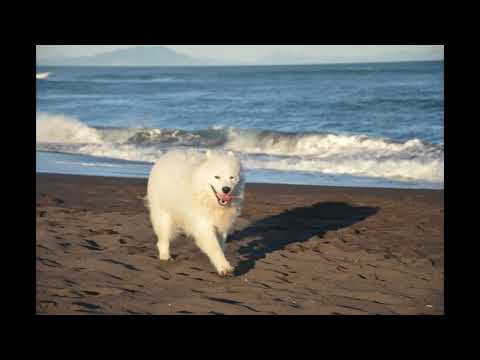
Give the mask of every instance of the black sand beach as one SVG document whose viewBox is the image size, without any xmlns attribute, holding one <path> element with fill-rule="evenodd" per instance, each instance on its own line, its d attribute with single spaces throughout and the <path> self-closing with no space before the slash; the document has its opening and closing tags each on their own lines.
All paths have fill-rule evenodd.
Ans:
<svg viewBox="0 0 480 360">
<path fill-rule="evenodd" d="M 415 190 L 351 188 L 262 184 L 247 184 L 244 210 L 228 243 L 226 256 L 237 269 L 234 278 L 219 278 L 205 255 L 188 239 L 180 237 L 172 245 L 173 262 L 158 261 L 154 235 L 141 197 L 146 194 L 146 180 L 45 174 L 37 174 L 36 204 L 37 214 L 36 262 L 37 290 L 36 304 L 37 314 L 344 314 L 444 314 L 444 283 L 443 190 Z"/>
</svg>

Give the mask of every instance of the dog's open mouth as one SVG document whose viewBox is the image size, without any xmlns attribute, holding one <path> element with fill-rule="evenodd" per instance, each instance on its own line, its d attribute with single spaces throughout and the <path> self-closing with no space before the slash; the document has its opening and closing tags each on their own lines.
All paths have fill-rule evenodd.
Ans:
<svg viewBox="0 0 480 360">
<path fill-rule="evenodd" d="M 219 194 L 212 185 L 210 185 L 214 194 L 216 195 L 217 201 L 220 206 L 227 206 L 233 200 L 234 196 L 230 194 Z"/>
</svg>

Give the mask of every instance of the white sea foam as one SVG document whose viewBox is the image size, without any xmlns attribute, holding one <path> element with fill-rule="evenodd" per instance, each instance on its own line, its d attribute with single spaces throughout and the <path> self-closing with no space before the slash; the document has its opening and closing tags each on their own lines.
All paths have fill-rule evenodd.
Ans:
<svg viewBox="0 0 480 360">
<path fill-rule="evenodd" d="M 36 73 L 36 79 L 39 80 L 47 80 L 50 74 L 50 72 L 43 72 L 41 73 Z"/>
<path fill-rule="evenodd" d="M 83 143 L 101 143 L 101 137 L 98 131 L 86 125 L 73 117 L 68 117 L 61 115 L 37 114 L 36 123 L 36 138 L 37 142 L 62 143 L 68 144 Z"/>
<path fill-rule="evenodd" d="M 187 131 L 176 129 L 118 129 L 89 127 L 77 119 L 59 115 L 37 114 L 37 149 L 51 151 L 153 163 L 166 149 L 177 146 L 187 146 L 201 149 L 216 147 L 234 150 L 241 156 L 247 169 L 264 169 L 346 175 L 376 177 L 395 180 L 416 181 L 443 182 L 444 174 L 443 146 L 426 144 L 418 139 L 413 139 L 403 142 L 393 142 L 387 139 L 372 138 L 362 135 L 345 135 L 316 133 L 308 134 L 216 128 L 199 131 Z"/>
<path fill-rule="evenodd" d="M 274 132 L 259 132 L 230 129 L 228 139 L 227 147 L 233 150 L 248 153 L 253 153 L 275 155 L 316 155 L 317 157 L 328 158 L 334 156 L 350 157 L 358 155 L 363 155 L 367 154 L 372 157 L 389 157 L 403 154 L 409 156 L 415 153 L 426 151 L 427 147 L 420 140 L 416 139 L 409 140 L 403 143 L 397 143 L 382 139 L 371 139 L 364 135 L 311 134 L 290 134 Z"/>
<path fill-rule="evenodd" d="M 326 174 L 330 174 L 375 177 L 401 181 L 426 181 L 438 183 L 443 182 L 444 176 L 444 168 L 443 161 L 435 160 L 424 163 L 420 161 L 410 160 L 384 160 L 380 161 L 365 159 L 345 159 L 341 161 L 337 161 L 317 159 L 305 159 L 291 158 L 283 159 L 273 158 L 260 160 L 253 158 L 246 158 L 243 162 L 246 168 L 257 169 L 266 169 L 288 171 L 319 172 Z"/>
</svg>

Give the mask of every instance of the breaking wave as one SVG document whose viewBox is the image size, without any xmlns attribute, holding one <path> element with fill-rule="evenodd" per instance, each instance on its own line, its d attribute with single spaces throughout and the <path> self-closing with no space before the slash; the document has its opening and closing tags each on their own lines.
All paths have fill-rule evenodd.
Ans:
<svg viewBox="0 0 480 360">
<path fill-rule="evenodd" d="M 443 145 L 427 144 L 418 139 L 411 139 L 404 142 L 398 142 L 387 139 L 373 138 L 363 135 L 348 135 L 325 133 L 293 133 L 225 128 L 214 128 L 192 131 L 176 129 L 115 128 L 91 127 L 76 119 L 70 117 L 37 113 L 37 150 L 61 152 L 152 163 L 165 151 L 173 147 L 191 147 L 200 149 L 213 148 L 229 149 L 235 151 L 242 159 L 246 168 L 287 171 L 318 172 L 329 174 L 346 174 L 356 176 L 378 177 L 392 180 L 423 181 L 442 183 L 444 178 L 444 152 Z"/>
</svg>

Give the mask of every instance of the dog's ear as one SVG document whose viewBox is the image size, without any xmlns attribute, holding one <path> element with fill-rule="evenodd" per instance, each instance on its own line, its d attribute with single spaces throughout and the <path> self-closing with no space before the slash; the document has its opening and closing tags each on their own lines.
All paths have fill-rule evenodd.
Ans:
<svg viewBox="0 0 480 360">
<path fill-rule="evenodd" d="M 211 150 L 207 150 L 206 153 L 206 157 L 209 158 L 210 158 L 212 154 Z"/>
<path fill-rule="evenodd" d="M 234 157 L 235 155 L 232 151 L 228 151 L 228 155 Z"/>
</svg>

